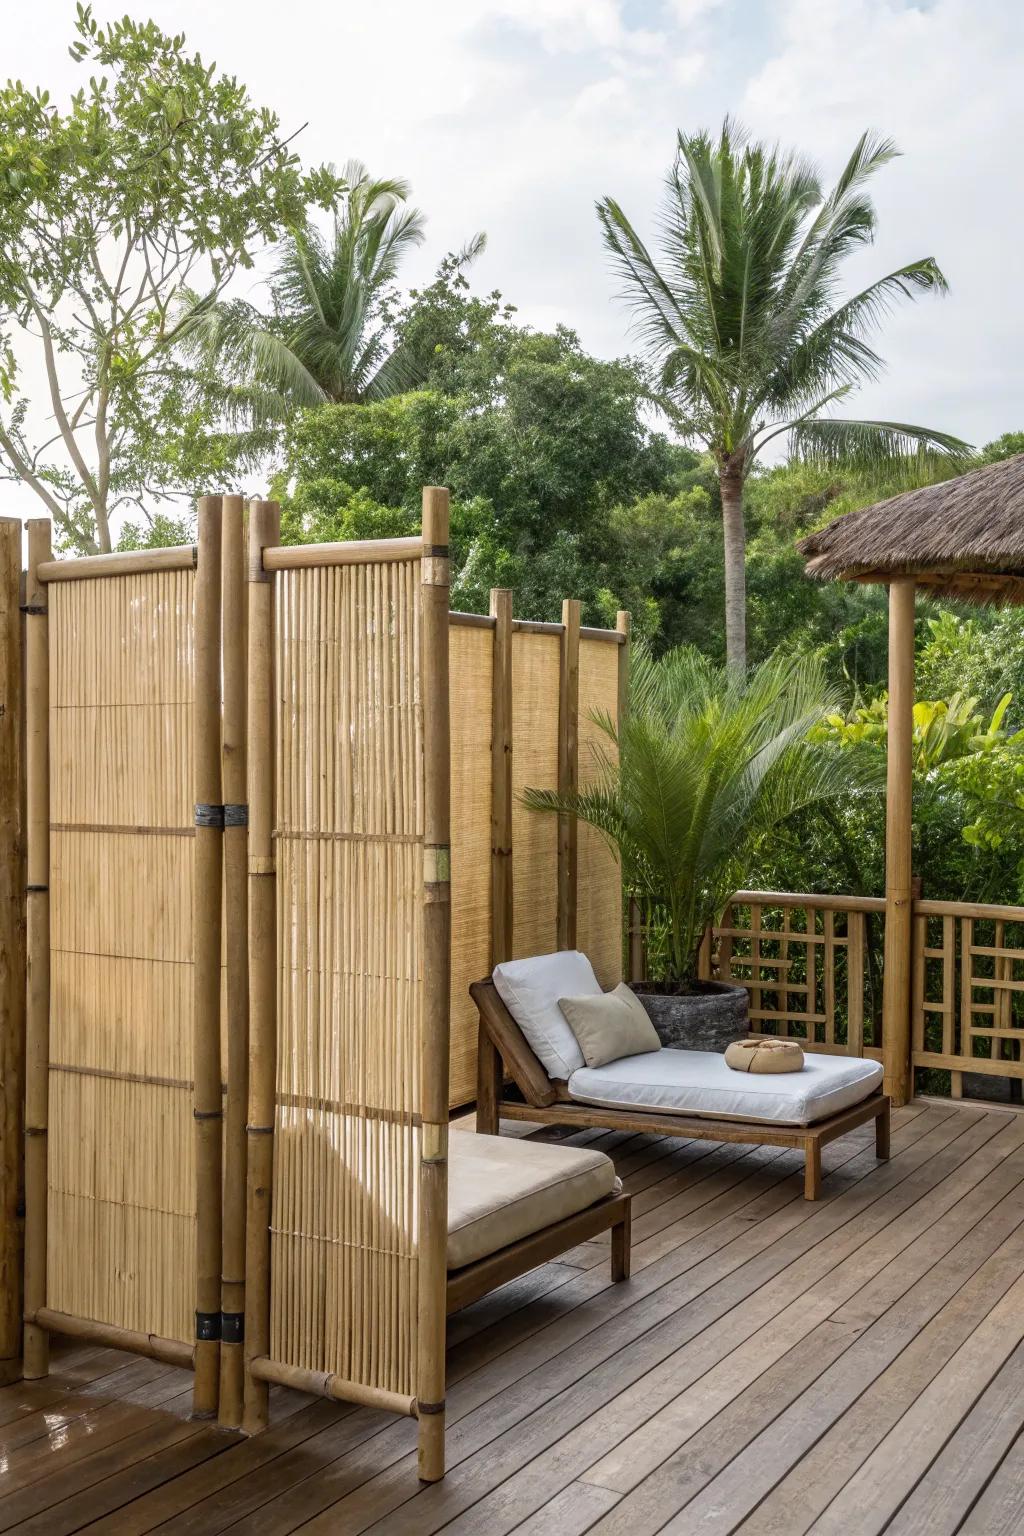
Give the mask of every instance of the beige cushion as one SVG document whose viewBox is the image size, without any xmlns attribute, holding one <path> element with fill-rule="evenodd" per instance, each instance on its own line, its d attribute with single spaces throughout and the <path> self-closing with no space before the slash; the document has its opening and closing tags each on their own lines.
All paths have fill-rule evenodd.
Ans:
<svg viewBox="0 0 1024 1536">
<path fill-rule="evenodd" d="M 623 1058 L 658 1050 L 661 1043 L 653 1024 L 639 1000 L 628 985 L 621 983 L 611 991 L 595 996 L 559 998 L 559 1005 L 579 1045 L 588 1068 L 595 1068 Z"/>
<path fill-rule="evenodd" d="M 740 1072 L 765 1073 L 799 1072 L 804 1067 L 804 1055 L 799 1043 L 778 1039 L 765 1039 L 756 1041 L 746 1040 L 732 1042 L 725 1051 L 725 1063 L 731 1068 Z"/>
<path fill-rule="evenodd" d="M 511 1137 L 492 1136 L 453 1130 L 449 1139 L 448 1194 L 448 1269 L 459 1269 L 570 1216 L 609 1196 L 620 1187 L 610 1158 L 601 1152 Z"/>
</svg>

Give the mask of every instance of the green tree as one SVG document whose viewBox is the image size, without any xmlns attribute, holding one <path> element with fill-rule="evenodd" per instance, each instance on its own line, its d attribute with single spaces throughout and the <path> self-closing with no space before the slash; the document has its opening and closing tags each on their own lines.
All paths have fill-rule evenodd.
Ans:
<svg viewBox="0 0 1024 1536">
<path fill-rule="evenodd" d="M 597 719 L 609 744 L 599 758 L 595 784 L 572 794 L 529 788 L 524 799 L 533 810 L 574 814 L 603 833 L 621 855 L 625 886 L 639 901 L 647 930 L 663 930 L 665 981 L 676 990 L 689 990 L 696 980 L 698 948 L 707 926 L 717 921 L 732 891 L 745 885 L 756 849 L 781 825 L 810 805 L 850 795 L 859 785 L 873 787 L 878 775 L 872 766 L 864 773 L 859 753 L 829 750 L 813 738 L 832 697 L 816 658 L 773 657 L 746 676 L 715 666 L 693 649 L 678 649 L 657 662 L 637 647 L 630 682 L 630 711 L 618 729 L 609 716 Z"/>
<path fill-rule="evenodd" d="M 602 232 L 658 374 L 661 404 L 682 433 L 706 445 L 717 465 L 723 524 L 727 654 L 734 668 L 746 665 L 744 482 L 765 445 L 786 434 L 792 454 L 824 463 L 919 468 L 930 460 L 963 458 L 968 447 L 951 435 L 898 422 L 837 419 L 826 412 L 883 365 L 867 338 L 896 300 L 947 287 L 936 261 L 929 256 L 900 267 L 842 302 L 836 302 L 840 270 L 844 258 L 873 239 L 877 217 L 865 185 L 897 153 L 891 142 L 862 135 L 834 189 L 826 197 L 814 166 L 792 154 L 751 142 L 727 119 L 716 143 L 706 132 L 678 136 L 676 158 L 667 180 L 660 254 L 652 255 L 617 202 L 607 196 L 596 205 Z"/>
<path fill-rule="evenodd" d="M 336 177 L 324 170 L 304 175 L 272 112 L 254 106 L 242 84 L 186 52 L 184 38 L 127 18 L 101 28 L 88 7 L 79 6 L 72 56 L 95 71 L 62 113 L 44 92 L 10 81 L 0 92 L 0 399 L 0 468 L 31 488 L 53 518 L 59 538 L 86 552 L 111 548 L 111 516 L 126 504 L 143 508 L 154 494 L 171 494 L 176 473 L 144 446 L 166 440 L 166 425 L 191 409 L 198 456 L 245 455 L 255 444 L 245 436 L 230 448 L 216 426 L 213 380 L 182 371 L 174 360 L 188 290 L 200 290 L 203 304 L 213 304 L 239 270 L 251 267 L 254 250 L 303 219 L 310 201 L 330 207 L 337 193 Z M 47 391 L 37 410 L 21 391 L 25 358 L 36 355 Z"/>
<path fill-rule="evenodd" d="M 248 420 L 281 423 L 296 409 L 331 402 L 346 404 L 378 401 L 422 383 L 424 370 L 414 350 L 395 339 L 392 326 L 397 305 L 394 284 L 403 257 L 424 239 L 424 215 L 407 205 L 410 188 L 401 178 L 372 179 L 361 162 L 351 161 L 342 169 L 345 190 L 335 211 L 329 240 L 310 222 L 288 235 L 279 247 L 275 269 L 269 281 L 271 305 L 269 314 L 238 298 L 197 309 L 189 340 L 192 353 L 225 373 L 231 383 L 234 414 Z M 484 247 L 479 235 L 453 262 L 458 270 Z"/>
</svg>

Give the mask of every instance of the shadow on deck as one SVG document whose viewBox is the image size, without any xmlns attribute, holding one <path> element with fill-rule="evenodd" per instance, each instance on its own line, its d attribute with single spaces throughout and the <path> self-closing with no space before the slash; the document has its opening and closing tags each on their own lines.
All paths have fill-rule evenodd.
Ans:
<svg viewBox="0 0 1024 1536">
<path fill-rule="evenodd" d="M 416 1482 L 414 1424 L 277 1391 L 271 1430 L 251 1441 L 188 1420 L 190 1377 L 182 1371 L 91 1347 L 57 1349 L 49 1380 L 0 1389 L 0 1531 L 41 1533 L 246 1532 L 277 1536 L 290 1531 L 469 1536 L 653 1536 L 657 1532 L 746 1535 L 891 1536 L 997 1536 L 1024 1528 L 1024 1115 L 917 1102 L 894 1115 L 891 1163 L 875 1164 L 869 1126 L 828 1147 L 823 1200 L 805 1203 L 799 1153 L 590 1131 L 572 1139 L 609 1149 L 634 1196 L 634 1278 L 612 1287 L 603 1246 L 589 1243 L 450 1319 L 448 1477 L 429 1489 Z"/>
</svg>

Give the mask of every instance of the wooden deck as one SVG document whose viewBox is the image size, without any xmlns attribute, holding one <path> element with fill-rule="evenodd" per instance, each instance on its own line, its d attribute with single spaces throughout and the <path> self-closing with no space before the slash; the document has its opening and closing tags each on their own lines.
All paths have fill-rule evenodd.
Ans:
<svg viewBox="0 0 1024 1536">
<path fill-rule="evenodd" d="M 895 1115 L 892 1162 L 876 1165 L 867 1127 L 827 1148 L 825 1195 L 819 1204 L 802 1201 L 799 1157 L 792 1152 L 589 1132 L 573 1139 L 612 1150 L 634 1200 L 634 1276 L 626 1286 L 609 1284 L 606 1248 L 589 1244 L 450 1320 L 449 1476 L 425 1488 L 416 1481 L 413 1424 L 279 1392 L 271 1431 L 250 1442 L 189 1421 L 186 1373 L 100 1350 L 63 1349 L 49 1380 L 0 1390 L 0 1530 L 54 1536 L 72 1532 L 287 1533 L 483 1536 L 652 1536 L 655 1532 L 925 1536 L 1001 1536 L 1024 1527 L 1024 1115 L 917 1103 Z"/>
</svg>

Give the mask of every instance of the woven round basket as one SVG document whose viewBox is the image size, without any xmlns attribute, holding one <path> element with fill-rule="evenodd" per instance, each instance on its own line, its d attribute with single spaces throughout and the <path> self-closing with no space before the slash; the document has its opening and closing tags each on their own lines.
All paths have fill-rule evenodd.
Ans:
<svg viewBox="0 0 1024 1536">
<path fill-rule="evenodd" d="M 804 1064 L 804 1054 L 799 1044 L 793 1041 L 767 1039 L 734 1041 L 725 1050 L 725 1061 L 729 1067 L 741 1072 L 760 1073 L 779 1073 L 800 1071 Z"/>
</svg>

